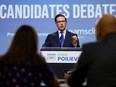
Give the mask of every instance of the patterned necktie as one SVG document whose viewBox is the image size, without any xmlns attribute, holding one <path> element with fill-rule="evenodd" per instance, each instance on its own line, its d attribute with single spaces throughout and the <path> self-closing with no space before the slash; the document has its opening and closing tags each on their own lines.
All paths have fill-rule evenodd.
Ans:
<svg viewBox="0 0 116 87">
<path fill-rule="evenodd" d="M 59 32 L 61 33 L 60 41 L 61 47 L 63 47 L 64 41 L 64 37 L 63 32 Z"/>
</svg>

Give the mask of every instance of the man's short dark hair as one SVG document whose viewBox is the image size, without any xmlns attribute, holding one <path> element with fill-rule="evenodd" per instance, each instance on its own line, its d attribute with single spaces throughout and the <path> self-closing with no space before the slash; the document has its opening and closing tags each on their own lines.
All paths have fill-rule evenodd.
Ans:
<svg viewBox="0 0 116 87">
<path fill-rule="evenodd" d="M 66 22 L 67 22 L 67 18 L 63 15 L 61 14 L 57 14 L 55 17 L 54 21 L 56 22 L 56 19 L 61 16 L 62 17 L 64 17 Z"/>
</svg>

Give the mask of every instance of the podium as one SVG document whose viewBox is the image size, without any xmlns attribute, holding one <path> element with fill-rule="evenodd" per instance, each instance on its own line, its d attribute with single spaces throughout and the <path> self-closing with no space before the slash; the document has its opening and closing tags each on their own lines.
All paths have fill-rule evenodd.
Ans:
<svg viewBox="0 0 116 87">
<path fill-rule="evenodd" d="M 70 70 L 73 69 L 74 66 L 76 62 L 77 62 L 82 50 L 80 49 L 82 48 L 79 48 L 75 47 L 77 48 L 73 47 L 42 47 L 40 50 L 41 53 L 44 57 L 48 65 L 51 69 L 52 71 L 58 78 L 63 79 L 64 77 L 64 72 L 62 71 L 66 70 Z"/>
</svg>

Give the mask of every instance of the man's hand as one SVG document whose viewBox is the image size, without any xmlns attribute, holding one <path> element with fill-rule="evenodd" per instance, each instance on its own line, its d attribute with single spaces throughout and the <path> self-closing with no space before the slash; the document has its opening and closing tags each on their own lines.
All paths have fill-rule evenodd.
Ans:
<svg viewBox="0 0 116 87">
<path fill-rule="evenodd" d="M 77 44 L 78 39 L 76 35 L 75 35 L 73 36 L 72 37 L 72 42 L 73 44 Z"/>
</svg>

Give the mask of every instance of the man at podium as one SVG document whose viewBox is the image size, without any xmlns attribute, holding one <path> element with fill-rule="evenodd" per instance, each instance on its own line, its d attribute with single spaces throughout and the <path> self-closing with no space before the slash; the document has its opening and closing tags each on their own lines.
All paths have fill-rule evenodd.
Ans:
<svg viewBox="0 0 116 87">
<path fill-rule="evenodd" d="M 62 14 L 58 14 L 58 16 L 57 14 L 54 20 L 56 25 L 58 29 L 57 31 L 48 35 L 45 41 L 45 42 L 42 47 L 80 47 L 79 42 L 79 40 L 77 34 L 75 34 L 71 32 L 66 29 L 67 22 L 67 18 L 63 15 Z"/>
</svg>

